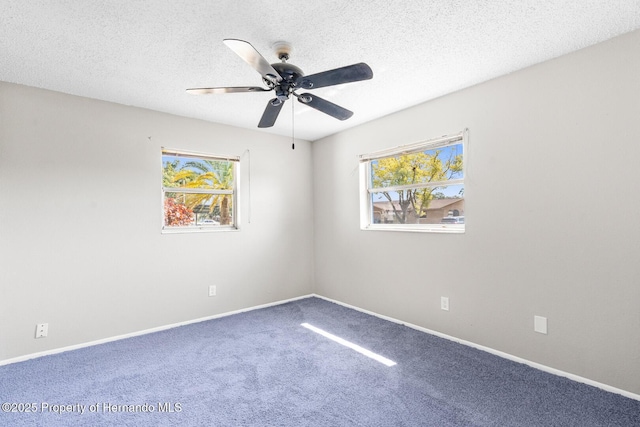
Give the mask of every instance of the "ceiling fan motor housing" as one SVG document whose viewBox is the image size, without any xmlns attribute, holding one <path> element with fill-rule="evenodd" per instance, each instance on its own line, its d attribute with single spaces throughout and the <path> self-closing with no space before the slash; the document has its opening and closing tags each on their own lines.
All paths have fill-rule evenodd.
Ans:
<svg viewBox="0 0 640 427">
<path fill-rule="evenodd" d="M 277 63 L 271 64 L 272 66 L 283 79 L 275 85 L 276 97 L 282 101 L 288 100 L 295 87 L 295 83 L 299 77 L 305 76 L 304 75 L 303 71 L 297 66 L 285 62 Z"/>
</svg>

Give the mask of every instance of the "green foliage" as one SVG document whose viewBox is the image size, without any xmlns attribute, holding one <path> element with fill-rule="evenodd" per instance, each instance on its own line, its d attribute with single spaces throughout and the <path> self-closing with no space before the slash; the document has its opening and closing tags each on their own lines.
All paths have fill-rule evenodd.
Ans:
<svg viewBox="0 0 640 427">
<path fill-rule="evenodd" d="M 174 178 L 177 172 L 178 172 L 179 160 L 175 160 L 171 162 L 166 160 L 163 169 L 163 187 L 175 187 L 180 186 L 175 182 Z"/>
<path fill-rule="evenodd" d="M 462 154 L 451 153 L 448 159 L 441 158 L 442 150 L 428 151 L 401 155 L 375 160 L 372 164 L 372 187 L 377 188 L 386 188 L 446 181 L 462 172 L 463 164 Z M 407 223 L 409 207 L 412 207 L 417 218 L 426 213 L 429 203 L 435 198 L 444 198 L 443 193 L 435 191 L 440 187 L 428 187 L 424 188 L 408 188 L 382 192 L 385 198 L 392 204 L 396 221 L 400 223 Z M 392 197 L 392 192 L 397 198 Z"/>
</svg>

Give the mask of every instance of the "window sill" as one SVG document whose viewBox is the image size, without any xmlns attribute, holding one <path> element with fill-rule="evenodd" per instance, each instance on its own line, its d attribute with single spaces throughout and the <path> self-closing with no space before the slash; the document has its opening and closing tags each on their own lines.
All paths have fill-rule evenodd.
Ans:
<svg viewBox="0 0 640 427">
<path fill-rule="evenodd" d="M 239 231 L 239 228 L 235 226 L 218 226 L 214 227 L 200 226 L 193 226 L 191 227 L 176 227 L 162 228 L 161 231 L 162 234 L 177 234 L 194 233 L 227 232 L 234 232 Z"/>
<path fill-rule="evenodd" d="M 360 228 L 364 231 L 394 231 L 407 232 L 430 233 L 451 233 L 458 234 L 465 233 L 465 229 L 464 225 L 431 224 L 427 226 L 423 225 L 414 225 L 410 224 L 406 225 L 401 225 L 397 224 L 391 225 L 382 225 L 377 224 L 373 225 L 370 225 Z"/>
</svg>

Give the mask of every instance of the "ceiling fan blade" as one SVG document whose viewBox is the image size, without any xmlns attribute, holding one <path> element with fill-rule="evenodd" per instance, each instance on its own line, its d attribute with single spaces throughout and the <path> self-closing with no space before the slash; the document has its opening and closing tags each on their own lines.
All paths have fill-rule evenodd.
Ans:
<svg viewBox="0 0 640 427">
<path fill-rule="evenodd" d="M 285 102 L 278 99 L 279 98 L 275 98 L 270 100 L 264 112 L 258 125 L 259 128 L 265 128 L 273 126 Z"/>
<path fill-rule="evenodd" d="M 305 93 L 298 96 L 298 101 L 333 117 L 340 120 L 345 120 L 349 118 L 353 115 L 353 112 L 342 107 L 317 96 L 307 93 Z"/>
<path fill-rule="evenodd" d="M 279 74 L 259 52 L 249 43 L 245 41 L 236 39 L 224 39 L 223 42 L 246 62 L 260 73 L 262 77 L 274 83 L 282 80 L 282 78 Z"/>
<path fill-rule="evenodd" d="M 322 72 L 306 76 L 299 77 L 296 82 L 297 87 L 305 89 L 314 89 L 322 87 L 335 85 L 358 81 L 371 79 L 373 77 L 373 73 L 370 67 L 364 63 L 360 63 Z"/>
<path fill-rule="evenodd" d="M 195 88 L 187 89 L 187 92 L 191 94 L 210 94 L 233 93 L 243 93 L 254 92 L 269 91 L 272 89 L 267 89 L 260 87 L 252 86 L 247 87 L 225 87 L 203 88 Z"/>
</svg>

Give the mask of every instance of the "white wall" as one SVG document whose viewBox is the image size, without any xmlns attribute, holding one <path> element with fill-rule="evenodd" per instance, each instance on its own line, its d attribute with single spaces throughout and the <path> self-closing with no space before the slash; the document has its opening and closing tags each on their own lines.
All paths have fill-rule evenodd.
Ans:
<svg viewBox="0 0 640 427">
<path fill-rule="evenodd" d="M 82 343 L 308 294 L 312 291 L 312 248 L 311 143 L 299 140 L 291 151 L 291 139 L 134 108 L 0 82 L 0 360 Z M 242 156 L 241 232 L 161 235 L 161 146 L 217 154 Z M 49 322 L 49 338 L 34 340 L 35 324 Z M 209 284 L 216 284 L 218 297 L 207 297 Z M 246 149 L 250 149 L 250 196 L 247 158 Z"/>
<path fill-rule="evenodd" d="M 635 393 L 640 393 L 640 201 L 635 193 L 640 179 L 640 31 L 583 50 L 389 116 L 313 143 L 315 215 L 315 290 L 319 294 Z M 466 210 L 466 233 L 450 235 L 359 230 L 357 155 L 457 132 L 469 127 L 470 144 L 467 157 Z M 533 315 L 548 317 L 549 333 L 544 335 L 533 332 Z M 439 309 L 440 296 L 450 297 L 450 312 Z"/>
</svg>

